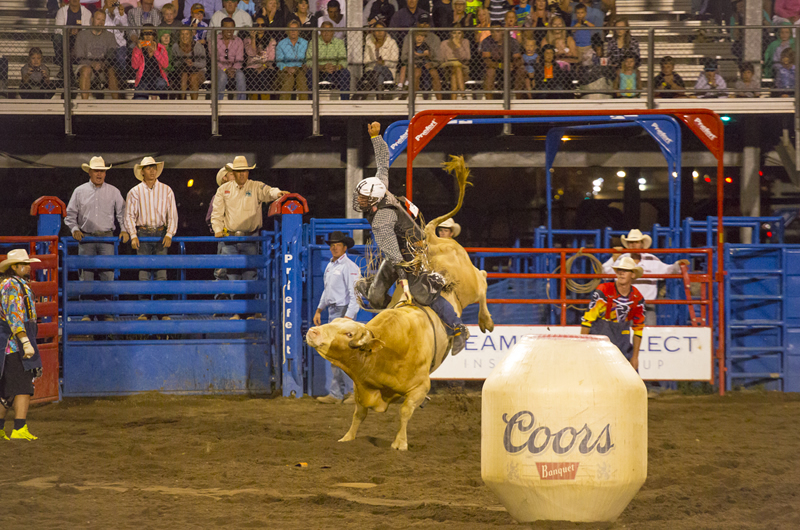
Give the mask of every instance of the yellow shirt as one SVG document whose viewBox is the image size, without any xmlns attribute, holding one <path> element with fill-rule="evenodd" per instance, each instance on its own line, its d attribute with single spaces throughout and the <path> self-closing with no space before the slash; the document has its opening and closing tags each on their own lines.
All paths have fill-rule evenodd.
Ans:
<svg viewBox="0 0 800 530">
<path fill-rule="evenodd" d="M 262 227 L 262 203 L 275 201 L 279 196 L 280 190 L 269 186 L 259 181 L 249 180 L 241 187 L 233 180 L 219 187 L 214 198 L 211 220 L 212 228 L 215 233 L 222 232 L 225 227 L 230 232 L 240 231 L 247 232 L 252 232 Z"/>
</svg>

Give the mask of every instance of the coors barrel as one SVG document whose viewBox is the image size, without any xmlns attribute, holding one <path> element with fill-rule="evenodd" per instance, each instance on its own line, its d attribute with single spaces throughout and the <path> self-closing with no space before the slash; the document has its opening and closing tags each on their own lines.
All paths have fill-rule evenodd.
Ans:
<svg viewBox="0 0 800 530">
<path fill-rule="evenodd" d="M 645 481 L 647 469 L 647 393 L 643 381 L 618 349 L 606 337 L 590 335 L 530 335 L 522 338 L 484 383 L 482 399 L 482 479 L 500 499 L 512 517 L 521 522 L 540 520 L 563 520 L 579 522 L 612 521 L 620 515 Z"/>
</svg>

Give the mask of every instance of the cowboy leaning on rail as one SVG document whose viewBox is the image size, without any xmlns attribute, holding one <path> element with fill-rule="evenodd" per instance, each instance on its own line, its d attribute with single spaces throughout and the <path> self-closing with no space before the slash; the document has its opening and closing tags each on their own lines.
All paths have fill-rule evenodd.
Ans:
<svg viewBox="0 0 800 530">
<path fill-rule="evenodd" d="M 376 153 L 377 175 L 363 180 L 357 185 L 353 198 L 353 209 L 365 213 L 369 222 L 382 258 L 377 273 L 371 281 L 359 282 L 355 289 L 368 300 L 373 309 L 382 309 L 387 307 L 391 299 L 387 291 L 398 279 L 403 291 L 403 301 L 410 301 L 414 298 L 418 303 L 431 307 L 445 325 L 449 337 L 453 337 L 452 355 L 459 353 L 465 346 L 469 333 L 449 302 L 441 296 L 440 292 L 445 282 L 439 274 L 416 275 L 407 271 L 400 263 L 410 262 L 413 258 L 407 247 L 409 238 L 421 240 L 425 237 L 419 226 L 408 214 L 396 197 L 387 190 L 388 184 L 389 153 L 387 144 L 380 135 L 380 125 L 375 121 L 367 127 Z"/>
<path fill-rule="evenodd" d="M 16 249 L 9 252 L 6 260 L 0 262 L 0 271 L 3 275 L 0 285 L 0 342 L 3 346 L 4 355 L 0 356 L 0 402 L 0 420 L 4 420 L 8 409 L 14 407 L 14 427 L 10 439 L 36 440 L 38 438 L 30 433 L 26 421 L 27 413 L 31 397 L 34 393 L 33 380 L 42 375 L 42 364 L 36 341 L 38 329 L 36 320 L 35 301 L 29 282 L 31 268 L 30 263 L 41 261 L 35 258 L 30 258 L 24 249 Z M 0 434 L 0 439 L 9 440 L 4 430 Z"/>
</svg>

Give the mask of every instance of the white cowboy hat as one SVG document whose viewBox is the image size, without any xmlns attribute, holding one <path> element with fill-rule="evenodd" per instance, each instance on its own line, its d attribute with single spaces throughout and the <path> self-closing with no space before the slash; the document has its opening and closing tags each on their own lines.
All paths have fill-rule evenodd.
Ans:
<svg viewBox="0 0 800 530">
<path fill-rule="evenodd" d="M 454 222 L 452 218 L 449 218 L 439 224 L 437 228 L 448 228 L 452 230 L 452 237 L 455 238 L 460 234 L 461 230 L 460 224 Z"/>
<path fill-rule="evenodd" d="M 37 263 L 42 261 L 36 258 L 30 258 L 26 250 L 24 249 L 15 249 L 8 252 L 7 259 L 6 259 L 0 263 L 0 272 L 5 272 L 11 265 L 21 263 Z"/>
<path fill-rule="evenodd" d="M 111 168 L 111 165 L 106 166 L 103 158 L 99 156 L 91 158 L 89 164 L 83 163 L 80 167 L 87 173 L 89 173 L 89 170 L 107 170 Z"/>
<path fill-rule="evenodd" d="M 623 235 L 621 238 L 622 246 L 628 249 L 628 242 L 643 241 L 643 249 L 649 249 L 652 243 L 652 239 L 649 235 L 643 234 L 639 229 L 633 229 L 628 233 L 627 237 Z"/>
<path fill-rule="evenodd" d="M 635 279 L 640 278 L 643 274 L 643 268 L 637 265 L 631 257 L 626 256 L 621 258 L 617 264 L 613 266 L 613 270 L 626 270 L 631 271 L 635 273 Z"/>
<path fill-rule="evenodd" d="M 158 178 L 162 172 L 164 167 L 164 161 L 157 162 L 151 157 L 144 157 L 140 163 L 134 166 L 134 172 L 135 176 L 138 180 L 143 181 L 142 170 L 144 167 L 156 165 L 157 169 L 156 178 Z"/>
<path fill-rule="evenodd" d="M 233 162 L 226 165 L 225 167 L 230 171 L 235 171 L 252 170 L 257 166 L 254 163 L 253 166 L 248 166 L 247 160 L 245 156 L 236 156 Z"/>
<path fill-rule="evenodd" d="M 219 188 L 223 183 L 222 179 L 227 175 L 230 171 L 227 166 L 225 166 L 219 170 L 216 176 L 216 182 Z"/>
</svg>

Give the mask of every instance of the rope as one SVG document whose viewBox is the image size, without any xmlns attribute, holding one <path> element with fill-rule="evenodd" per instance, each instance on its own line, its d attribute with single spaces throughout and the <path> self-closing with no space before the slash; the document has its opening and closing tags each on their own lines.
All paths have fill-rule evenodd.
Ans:
<svg viewBox="0 0 800 530">
<path fill-rule="evenodd" d="M 579 294 L 587 294 L 593 292 L 602 281 L 600 278 L 592 279 L 585 283 L 581 283 L 569 277 L 566 281 L 566 288 L 570 291 Z M 571 274 L 574 260 L 579 257 L 586 257 L 591 261 L 594 274 L 602 274 L 602 263 L 592 254 L 583 254 L 583 246 L 576 254 L 566 260 L 566 273 Z M 550 286 L 551 278 L 546 280 L 546 295 L 549 300 Z M 586 308 L 573 305 L 569 305 L 567 307 L 578 311 L 582 311 Z M 554 275 L 560 270 L 560 265 L 553 270 Z"/>
</svg>

